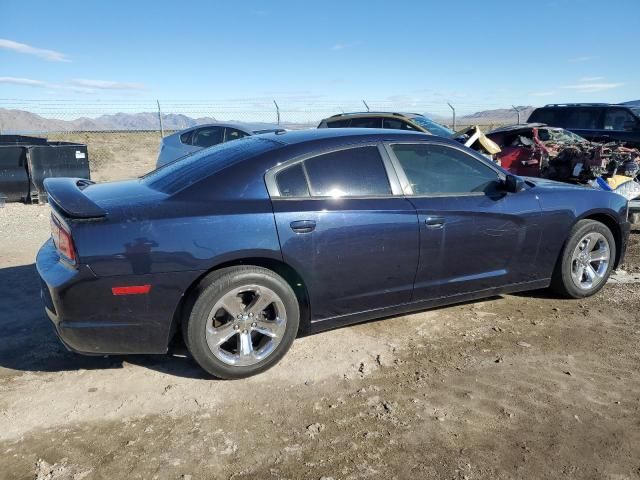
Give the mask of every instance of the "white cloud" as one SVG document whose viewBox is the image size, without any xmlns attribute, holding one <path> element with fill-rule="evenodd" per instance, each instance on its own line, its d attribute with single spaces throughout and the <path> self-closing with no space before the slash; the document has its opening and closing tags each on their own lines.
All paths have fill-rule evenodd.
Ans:
<svg viewBox="0 0 640 480">
<path fill-rule="evenodd" d="M 119 82 L 103 80 L 87 79 L 72 79 L 69 83 L 75 86 L 79 87 L 104 90 L 141 90 L 146 89 L 144 85 L 139 83 Z"/>
<path fill-rule="evenodd" d="M 580 82 L 597 82 L 605 79 L 601 76 L 593 76 L 591 77 L 583 77 L 578 80 Z"/>
<path fill-rule="evenodd" d="M 59 84 L 51 83 L 35 79 L 16 77 L 4 76 L 0 78 L 0 84 L 8 84 L 40 88 L 46 88 L 52 90 L 65 90 L 80 93 L 94 93 L 99 90 L 119 90 L 123 91 L 130 90 L 140 90 L 145 88 L 144 85 L 137 83 L 117 82 L 100 80 L 76 79 Z"/>
<path fill-rule="evenodd" d="M 565 89 L 569 89 L 587 93 L 603 91 L 618 88 L 624 85 L 624 83 L 609 83 L 601 82 L 599 83 L 578 83 L 580 84 L 562 86 L 561 88 Z"/>
<path fill-rule="evenodd" d="M 15 77 L 4 76 L 0 78 L 0 83 L 17 85 L 35 87 L 42 88 L 46 88 L 51 86 L 45 82 L 37 80 L 27 78 Z"/>
<path fill-rule="evenodd" d="M 33 47 L 29 45 L 6 39 L 0 39 L 0 49 L 4 49 L 20 53 L 37 56 L 45 59 L 49 61 L 62 62 L 71 62 L 71 60 L 64 54 L 60 52 L 52 50 Z"/>
</svg>

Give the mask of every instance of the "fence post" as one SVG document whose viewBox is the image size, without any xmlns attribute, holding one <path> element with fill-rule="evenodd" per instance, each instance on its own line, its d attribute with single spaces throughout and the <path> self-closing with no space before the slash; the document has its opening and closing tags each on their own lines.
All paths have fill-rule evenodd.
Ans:
<svg viewBox="0 0 640 480">
<path fill-rule="evenodd" d="M 512 108 L 516 111 L 517 115 L 517 124 L 520 125 L 520 111 L 516 106 L 512 105 Z"/>
<path fill-rule="evenodd" d="M 280 110 L 278 105 L 276 101 L 274 99 L 273 102 L 276 108 L 277 120 L 277 125 L 280 126 Z"/>
<path fill-rule="evenodd" d="M 456 127 L 456 111 L 454 107 L 454 106 L 451 105 L 451 103 L 447 102 L 448 105 L 452 111 L 452 128 L 455 132 L 457 130 Z"/>
<path fill-rule="evenodd" d="M 159 123 L 160 129 L 160 133 L 162 139 L 164 136 L 163 123 L 161 109 L 160 105 L 159 100 L 157 100 L 158 114 Z"/>
</svg>

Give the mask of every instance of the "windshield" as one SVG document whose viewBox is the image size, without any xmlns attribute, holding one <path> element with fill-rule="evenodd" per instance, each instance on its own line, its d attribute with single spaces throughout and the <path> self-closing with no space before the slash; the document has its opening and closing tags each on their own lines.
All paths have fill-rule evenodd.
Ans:
<svg viewBox="0 0 640 480">
<path fill-rule="evenodd" d="M 550 129 L 540 128 L 538 131 L 538 135 L 541 141 L 545 142 L 549 141 L 561 143 L 583 143 L 588 141 L 586 139 L 572 132 L 566 130 L 560 129 Z"/>
<path fill-rule="evenodd" d="M 416 116 L 411 118 L 412 121 L 424 128 L 431 134 L 448 138 L 453 136 L 455 132 L 446 127 L 435 122 L 423 116 Z"/>
<path fill-rule="evenodd" d="M 634 107 L 630 107 L 630 110 L 638 117 L 640 117 L 640 106 L 635 107 L 634 105 Z"/>
<path fill-rule="evenodd" d="M 201 150 L 188 156 L 182 157 L 155 170 L 142 177 L 142 181 L 151 188 L 169 194 L 173 194 L 210 175 L 238 161 L 253 157 L 278 147 L 282 144 L 256 136 L 251 136 L 238 141 L 231 141 Z"/>
</svg>

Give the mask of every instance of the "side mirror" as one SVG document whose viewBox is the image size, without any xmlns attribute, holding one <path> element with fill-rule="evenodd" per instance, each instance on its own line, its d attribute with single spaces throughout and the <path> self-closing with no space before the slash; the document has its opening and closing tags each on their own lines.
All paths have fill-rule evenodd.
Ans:
<svg viewBox="0 0 640 480">
<path fill-rule="evenodd" d="M 524 180 L 519 177 L 514 175 L 508 174 L 504 181 L 504 187 L 507 192 L 512 193 L 516 193 L 522 190 L 524 186 Z"/>
</svg>

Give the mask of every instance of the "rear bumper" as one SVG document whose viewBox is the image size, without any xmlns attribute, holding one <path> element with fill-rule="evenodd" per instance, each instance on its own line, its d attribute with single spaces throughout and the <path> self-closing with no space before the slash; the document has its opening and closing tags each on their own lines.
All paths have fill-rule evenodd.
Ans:
<svg viewBox="0 0 640 480">
<path fill-rule="evenodd" d="M 52 242 L 48 240 L 38 252 L 36 264 L 41 281 L 41 295 L 46 312 L 55 327 L 58 336 L 65 347 L 74 352 L 93 355 L 139 353 L 144 354 L 165 353 L 172 333 L 173 317 L 189 278 L 197 278 L 197 272 L 182 272 L 174 274 L 160 274 L 110 277 L 97 277 L 88 266 L 83 265 L 73 268 L 62 262 Z M 144 295 L 114 296 L 110 288 L 116 285 L 136 285 L 145 283 L 153 285 L 150 293 Z"/>
</svg>

